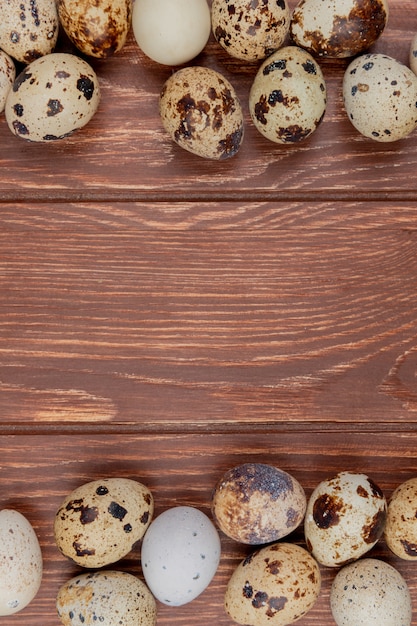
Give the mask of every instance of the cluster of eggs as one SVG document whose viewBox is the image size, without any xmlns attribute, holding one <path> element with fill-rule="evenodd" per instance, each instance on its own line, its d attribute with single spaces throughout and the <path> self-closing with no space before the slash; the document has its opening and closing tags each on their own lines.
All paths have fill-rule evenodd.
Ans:
<svg viewBox="0 0 417 626">
<path fill-rule="evenodd" d="M 317 485 L 308 499 L 303 488 L 296 478 L 284 470 L 268 464 L 248 462 L 228 470 L 219 479 L 212 492 L 211 518 L 196 507 L 176 505 L 154 517 L 154 496 L 145 484 L 129 478 L 116 477 L 90 481 L 77 487 L 62 500 L 54 519 L 54 538 L 60 553 L 85 570 L 64 583 L 58 591 L 56 601 L 57 614 L 63 626 L 99 623 L 129 626 L 156 626 L 158 601 L 174 608 L 191 602 L 209 586 L 217 571 L 221 556 L 221 534 L 250 548 L 249 554 L 235 567 L 227 583 L 224 595 L 224 611 L 235 623 L 250 626 L 285 626 L 296 621 L 312 609 L 321 591 L 321 567 L 333 568 L 336 572 L 330 591 L 330 609 L 337 626 L 356 626 L 363 623 L 381 626 L 410 626 L 412 610 L 410 593 L 406 581 L 396 568 L 383 560 L 369 557 L 368 553 L 383 536 L 393 554 L 403 560 L 417 559 L 417 478 L 411 478 L 397 487 L 388 502 L 379 486 L 364 473 L 343 471 Z M 41 585 L 43 562 L 38 539 L 29 521 L 19 511 L 3 510 L 0 514 L 0 616 L 10 615 L 22 610 L 34 599 Z M 142 576 L 118 569 L 116 564 L 139 545 Z M 288 537 L 303 525 L 305 546 L 296 534 Z"/>
</svg>

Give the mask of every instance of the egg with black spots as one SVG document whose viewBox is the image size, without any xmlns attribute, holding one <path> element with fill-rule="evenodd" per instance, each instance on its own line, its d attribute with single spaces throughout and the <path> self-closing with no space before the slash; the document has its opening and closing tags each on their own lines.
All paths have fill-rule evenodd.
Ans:
<svg viewBox="0 0 417 626">
<path fill-rule="evenodd" d="M 384 534 L 385 541 L 390 550 L 397 556 L 402 559 L 410 561 L 417 561 L 417 478 L 413 477 L 399 485 L 392 494 L 388 503 L 387 518 Z"/>
<path fill-rule="evenodd" d="M 410 68 L 413 72 L 413 73 L 417 75 L 417 32 L 413 37 L 411 41 L 409 52 L 409 64 Z"/>
</svg>

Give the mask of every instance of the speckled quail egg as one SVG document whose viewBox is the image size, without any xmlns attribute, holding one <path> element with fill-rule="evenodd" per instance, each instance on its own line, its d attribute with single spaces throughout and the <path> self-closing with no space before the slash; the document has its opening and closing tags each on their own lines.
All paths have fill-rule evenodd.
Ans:
<svg viewBox="0 0 417 626">
<path fill-rule="evenodd" d="M 321 68 L 309 53 L 296 46 L 287 46 L 278 50 L 264 61 L 258 70 L 250 90 L 249 99 L 249 108 L 252 121 L 259 132 L 270 141 L 281 144 L 297 143 L 309 137 L 318 127 L 324 116 L 326 108 L 326 85 Z"/>
<path fill-rule="evenodd" d="M 417 75 L 417 32 L 413 37 L 410 45 L 409 54 L 409 62 L 410 68 L 413 72 L 413 73 Z"/>
<path fill-rule="evenodd" d="M 226 535 L 239 542 L 256 545 L 275 541 L 289 534 L 300 525 L 304 518 L 306 507 L 306 498 L 304 490 L 298 481 L 285 471 L 270 465 L 259 463 L 246 463 L 228 470 L 220 479 L 215 487 L 212 498 L 212 510 L 213 516 L 219 527 Z"/>
<path fill-rule="evenodd" d="M 211 31 L 211 21 L 210 10 L 207 0 L 156 0 L 135 0 L 133 7 L 132 28 L 135 39 L 144 54 L 154 61 L 161 64 L 175 66 L 189 62 L 202 52 L 208 41 Z"/>
<path fill-rule="evenodd" d="M 53 53 L 34 61 L 25 67 L 15 80 L 6 100 L 5 114 L 8 125 L 13 134 L 29 141 L 44 142 L 60 139 L 85 126 L 91 119 L 97 110 L 100 100 L 100 90 L 97 76 L 88 63 L 72 54 Z"/>
<path fill-rule="evenodd" d="M 137 542 L 141 540 L 152 519 L 154 507 L 153 496 L 149 489 L 141 483 L 131 479 L 114 477 L 89 482 L 74 489 L 63 501 L 56 513 L 54 523 L 54 533 L 57 546 L 62 553 L 80 566 L 94 568 L 99 568 L 116 562 L 128 554 Z"/>
<path fill-rule="evenodd" d="M 330 567 L 341 566 L 364 555 L 375 545 L 383 533 L 386 519 L 386 500 L 382 491 L 366 474 L 345 471 L 338 474 L 332 478 L 322 481 L 313 491 L 308 501 L 305 519 L 305 537 L 308 548 L 320 564 Z"/>
<path fill-rule="evenodd" d="M 198 508 L 187 506 L 176 506 L 163 512 L 152 522 L 143 539 L 141 554 L 142 569 L 146 582 L 154 596 L 163 604 L 175 607 L 190 603 L 208 587 L 216 572 L 220 561 L 221 547 L 219 535 L 212 521 Z"/>
<path fill-rule="evenodd" d="M 345 566 L 336 574 L 331 588 L 330 597 L 331 610 L 337 626 L 410 626 L 412 619 L 412 610 L 410 593 L 406 581 L 397 569 L 382 560 L 371 558 L 365 558 Z"/>
<path fill-rule="evenodd" d="M 387 518 L 385 529 L 385 541 L 392 552 L 397 556 L 405 560 L 417 560 L 417 476 L 404 482 L 395 489 L 388 503 Z"/>
<path fill-rule="evenodd" d="M 319 595 L 321 586 L 321 576 L 318 564 L 312 556 L 302 547 L 291 543 L 279 542 L 262 548 L 250 555 L 239 564 L 231 576 L 226 589 L 224 603 L 226 613 L 237 623 L 247 626 L 285 626 L 296 621 L 306 614 L 314 605 Z"/>
<path fill-rule="evenodd" d="M 295 44 L 308 50 L 311 54 L 331 58 L 341 58 L 350 57 L 364 52 L 380 37 L 387 24 L 389 11 L 387 0 L 301 0 L 295 8 L 292 14 L 290 29 L 291 37 Z"/>
<path fill-rule="evenodd" d="M 139 578 L 127 572 L 109 570 L 77 575 L 62 585 L 58 591 L 56 604 L 58 616 L 64 626 L 87 626 L 95 624 L 102 626 L 155 626 L 157 617 L 157 609 L 155 600 L 148 588 Z"/>
<path fill-rule="evenodd" d="M 0 513 L 0 616 L 7 616 L 18 612 L 25 608 L 36 596 L 41 585 L 43 569 L 43 561 L 42 554 L 38 539 L 34 529 L 26 517 L 18 511 L 11 509 L 2 509 Z"/>
<path fill-rule="evenodd" d="M 1 0 L 0 5 L 0 48 L 17 61 L 27 64 L 36 59 L 52 52 L 56 46 L 59 28 L 59 22 L 55 0 Z"/>
<path fill-rule="evenodd" d="M 178 69 L 165 83 L 160 94 L 159 108 L 162 124 L 172 140 L 184 149 L 203 158 L 215 160 L 225 159 L 236 155 L 243 141 L 244 129 L 243 115 L 241 105 L 234 89 L 230 82 L 218 72 L 210 68 L 195 66 Z"/>
<path fill-rule="evenodd" d="M 263 0 L 263 2 L 255 2 L 248 0 L 213 0 L 211 12 L 212 18 L 212 31 L 217 42 L 233 57 L 250 62 L 263 60 L 283 45 L 289 30 L 291 13 L 286 0 Z"/>
<path fill-rule="evenodd" d="M 391 57 L 381 54 L 367 54 L 359 57 L 352 61 L 345 72 L 343 80 L 343 97 L 345 110 L 352 125 L 364 136 L 380 142 L 393 142 L 407 137 L 417 126 L 417 76 L 406 66 Z"/>
<path fill-rule="evenodd" d="M 16 72 L 15 65 L 12 59 L 8 54 L 1 50 L 0 51 L 0 113 L 4 111 L 5 105 L 6 100 L 9 92 L 14 82 L 16 76 Z"/>
</svg>

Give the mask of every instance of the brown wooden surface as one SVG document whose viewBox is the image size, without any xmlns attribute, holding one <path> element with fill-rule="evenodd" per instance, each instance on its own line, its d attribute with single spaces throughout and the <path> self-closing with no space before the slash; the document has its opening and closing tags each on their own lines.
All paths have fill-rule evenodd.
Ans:
<svg viewBox="0 0 417 626">
<path fill-rule="evenodd" d="M 195 62 L 217 68 L 232 81 L 242 101 L 246 122 L 245 142 L 237 157 L 222 163 L 206 162 L 175 147 L 161 128 L 157 112 L 158 91 L 172 71 L 145 59 L 131 37 L 122 53 L 106 61 L 92 61 L 102 82 L 103 99 L 98 114 L 85 129 L 65 140 L 47 145 L 29 144 L 11 135 L 2 116 L 0 120 L 0 429 L 1 507 L 17 507 L 34 525 L 43 547 L 45 570 L 41 592 L 23 612 L 0 620 L 4 624 L 59 626 L 54 602 L 58 586 L 79 570 L 58 553 L 51 534 L 54 514 L 63 497 L 78 484 L 104 476 L 126 476 L 143 481 L 153 490 L 157 513 L 176 504 L 196 505 L 208 514 L 212 487 L 226 469 L 249 460 L 267 462 L 292 472 L 309 493 L 321 479 L 344 469 L 368 472 L 388 496 L 399 483 L 417 474 L 417 218 L 417 134 L 395 144 L 378 144 L 360 137 L 347 120 L 341 104 L 341 81 L 347 61 L 323 62 L 330 100 L 324 121 L 314 135 L 300 146 L 282 147 L 266 142 L 251 125 L 247 109 L 247 94 L 256 69 L 228 58 L 213 41 Z M 193 603 L 173 610 L 159 604 L 158 625 L 194 626 L 201 623 L 232 626 L 221 605 L 227 578 L 248 549 L 222 536 L 223 554 L 218 573 L 209 588 Z M 405 62 L 417 22 L 414 1 L 391 0 L 389 26 L 375 48 Z M 328 599 L 334 571 L 322 567 L 323 591 L 314 609 L 298 623 L 303 626 L 333 624 Z M 396 559 L 381 541 L 371 554 L 386 559 L 403 573 L 411 589 L 417 625 L 417 565 Z M 141 576 L 138 553 L 133 553 L 118 566 Z M 303 544 L 301 530 L 292 539 Z"/>
</svg>

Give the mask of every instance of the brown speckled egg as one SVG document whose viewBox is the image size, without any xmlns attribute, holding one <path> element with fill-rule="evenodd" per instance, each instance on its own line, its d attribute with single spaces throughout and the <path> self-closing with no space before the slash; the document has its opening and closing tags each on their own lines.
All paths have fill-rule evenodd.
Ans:
<svg viewBox="0 0 417 626">
<path fill-rule="evenodd" d="M 359 57 L 352 61 L 345 72 L 343 80 L 343 97 L 345 110 L 352 125 L 364 136 L 379 142 L 393 142 L 407 137 L 417 126 L 417 76 L 406 66 L 391 57 L 381 54 L 367 54 Z"/>
<path fill-rule="evenodd" d="M 275 541 L 289 534 L 303 522 L 306 506 L 306 498 L 304 490 L 298 481 L 287 472 L 269 465 L 258 463 L 245 463 L 226 472 L 218 482 L 213 492 L 212 501 L 212 514 L 219 527 L 227 536 L 241 543 L 256 545 Z"/>
<path fill-rule="evenodd" d="M 155 599 L 145 584 L 137 577 L 127 572 L 109 570 L 82 574 L 71 579 L 62 585 L 58 591 L 56 605 L 59 619 L 64 626 L 76 626 L 97 624 L 103 626 L 155 626 L 157 617 L 157 611 Z"/>
<path fill-rule="evenodd" d="M 341 58 L 350 57 L 365 52 L 381 35 L 387 25 L 388 17 L 388 0 L 301 0 L 295 8 L 292 15 L 290 27 L 290 33 L 294 43 L 308 50 L 311 54 L 331 58 Z"/>
<path fill-rule="evenodd" d="M 417 75 L 417 32 L 413 37 L 410 45 L 409 56 L 409 62 L 410 68 L 413 72 L 413 73 Z"/>
<path fill-rule="evenodd" d="M 172 140 L 187 151 L 207 159 L 220 160 L 234 156 L 238 151 L 243 140 L 244 128 L 243 115 L 240 103 L 233 87 L 227 79 L 213 69 L 197 66 L 190 66 L 177 71 L 167 80 L 162 89 L 159 104 L 159 108 L 162 124 Z"/>
<path fill-rule="evenodd" d="M 331 567 L 341 566 L 364 555 L 375 545 L 383 533 L 386 519 L 386 499 L 380 488 L 365 474 L 345 471 L 338 474 L 332 478 L 321 482 L 314 490 L 308 502 L 305 519 L 305 537 L 308 548 L 320 564 Z"/>
<path fill-rule="evenodd" d="M 16 71 L 14 63 L 10 56 L 6 53 L 0 49 L 0 113 L 4 111 L 5 105 L 6 100 L 9 92 L 14 82 L 16 75 Z"/>
<path fill-rule="evenodd" d="M 57 42 L 59 27 L 59 20 L 55 0 L 1 0 L 0 5 L 0 48 L 16 60 L 26 64 L 53 51 Z"/>
<path fill-rule="evenodd" d="M 128 554 L 132 549 L 135 543 L 141 540 L 152 519 L 154 507 L 153 497 L 149 489 L 143 484 L 133 480 L 124 478 L 109 478 L 90 482 L 78 487 L 64 499 L 56 514 L 54 524 L 54 533 L 57 546 L 62 553 L 82 567 L 98 568 L 116 562 Z"/>
<path fill-rule="evenodd" d="M 264 0 L 260 2 L 255 2 L 248 0 L 213 0 L 211 12 L 213 34 L 218 43 L 233 57 L 250 62 L 254 62 L 265 58 L 271 54 L 283 44 L 289 31 L 291 13 L 286 0 Z"/>
<path fill-rule="evenodd" d="M 397 487 L 393 493 L 388 504 L 387 517 L 385 529 L 385 541 L 392 552 L 397 556 L 405 560 L 412 560 L 417 561 L 417 478 L 411 478 Z"/>
<path fill-rule="evenodd" d="M 410 626 L 412 621 L 412 609 L 410 593 L 406 581 L 397 569 L 382 560 L 371 558 L 365 558 L 345 566 L 336 574 L 331 588 L 330 597 L 331 610 L 337 626 Z"/>
<path fill-rule="evenodd" d="M 317 562 L 305 549 L 295 544 L 282 542 L 267 546 L 250 555 L 237 566 L 230 579 L 226 588 L 224 604 L 226 613 L 237 623 L 248 626 L 285 626 L 296 621 L 306 614 L 314 605 L 319 595 L 321 586 L 321 575 Z"/>
<path fill-rule="evenodd" d="M 252 85 L 249 96 L 249 108 L 252 121 L 259 132 L 270 141 L 281 144 L 290 144 L 297 143 L 307 138 L 317 129 L 325 114 L 327 99 L 325 82 L 321 68 L 309 53 L 296 46 L 288 46 L 282 48 L 266 59 L 259 68 Z"/>
<path fill-rule="evenodd" d="M 8 95 L 5 106 L 5 114 L 8 125 L 13 134 L 29 141 L 44 142 L 60 139 L 85 126 L 91 119 L 97 110 L 100 100 L 100 90 L 97 76 L 88 63 L 72 54 L 52 53 L 30 63 L 17 77 Z"/>
</svg>

